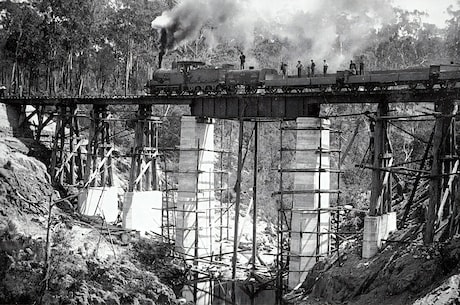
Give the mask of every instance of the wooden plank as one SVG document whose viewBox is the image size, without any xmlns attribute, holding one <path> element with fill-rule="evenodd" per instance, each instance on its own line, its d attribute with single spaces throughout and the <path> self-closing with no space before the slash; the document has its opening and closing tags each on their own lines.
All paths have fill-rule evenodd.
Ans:
<svg viewBox="0 0 460 305">
<path fill-rule="evenodd" d="M 150 167 L 153 159 L 152 158 L 149 162 L 145 163 L 142 164 L 142 167 L 140 172 L 134 182 L 134 186 L 138 184 L 141 181 L 142 177 Z"/>
<path fill-rule="evenodd" d="M 441 195 L 441 191 L 442 159 L 441 161 L 443 150 L 443 138 L 447 135 L 452 117 L 448 116 L 456 113 L 456 107 L 454 107 L 454 102 L 451 100 L 440 103 L 436 103 L 439 109 L 435 109 L 441 111 L 443 115 L 436 118 L 435 129 L 432 151 L 433 158 L 431 172 L 431 177 L 429 189 L 430 193 L 429 203 L 427 213 L 426 227 L 424 237 L 424 244 L 432 244 L 435 232 L 435 226 L 437 218 L 437 208 L 440 203 Z"/>
<path fill-rule="evenodd" d="M 95 170 L 90 174 L 87 182 L 85 183 L 84 188 L 88 186 L 95 178 L 100 171 L 100 170 L 106 163 L 106 162 L 111 155 L 114 150 L 113 146 L 106 154 L 104 157 L 97 166 Z"/>
<path fill-rule="evenodd" d="M 437 214 L 437 224 L 441 223 L 444 207 L 450 194 L 452 189 L 452 185 L 457 175 L 459 167 L 459 161 L 458 159 L 455 163 L 448 181 L 448 184 L 443 195 Z"/>
<path fill-rule="evenodd" d="M 67 153 L 65 160 L 61 165 L 59 169 L 55 174 L 54 177 L 57 178 L 62 171 L 63 171 L 65 166 L 69 166 L 68 165 L 71 160 L 73 156 L 75 156 L 78 150 L 82 145 L 84 141 L 85 140 L 81 139 L 74 148 L 71 152 Z"/>
</svg>

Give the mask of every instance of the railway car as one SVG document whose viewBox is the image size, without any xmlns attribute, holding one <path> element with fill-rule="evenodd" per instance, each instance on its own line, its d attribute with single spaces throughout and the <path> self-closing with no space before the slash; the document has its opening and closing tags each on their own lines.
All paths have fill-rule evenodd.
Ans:
<svg viewBox="0 0 460 305">
<path fill-rule="evenodd" d="M 440 65 L 439 68 L 439 82 L 442 87 L 447 88 L 453 88 L 457 86 L 457 84 L 460 80 L 460 65 L 456 64 L 452 64 L 448 65 Z"/>
<path fill-rule="evenodd" d="M 275 75 L 270 78 L 265 80 L 265 90 L 270 93 L 276 93 L 280 90 L 285 93 L 292 92 L 294 90 L 298 92 L 302 92 L 306 88 L 310 87 L 310 78 L 306 77 L 291 77 L 279 75 Z"/>
<path fill-rule="evenodd" d="M 258 70 L 251 69 L 247 70 L 228 70 L 225 74 L 225 90 L 229 93 L 236 93 L 239 89 L 243 89 L 245 93 L 256 93 L 258 89 L 264 86 L 267 78 L 269 79 L 277 76 L 278 74 L 276 70 L 272 69 L 264 69 Z"/>
<path fill-rule="evenodd" d="M 343 78 L 343 86 L 353 91 L 362 90 L 370 91 L 376 89 L 385 90 L 392 86 L 406 86 L 414 90 L 418 86 L 422 86 L 425 88 L 431 88 L 438 82 L 439 72 L 439 65 L 433 65 L 428 68 L 421 68 L 397 70 L 371 71 L 363 75 L 353 75 L 348 72 L 350 71 L 345 71 L 341 74 Z"/>
<path fill-rule="evenodd" d="M 318 89 L 322 91 L 330 90 L 334 90 L 336 88 L 337 78 L 336 74 L 329 74 L 325 75 L 322 75 L 315 77 L 302 76 L 302 77 L 293 76 L 287 77 L 278 76 L 274 78 L 265 80 L 265 90 L 270 93 L 276 93 L 280 90 L 285 93 L 296 92 L 302 92 L 306 89 Z"/>
<path fill-rule="evenodd" d="M 232 65 L 224 65 L 218 68 L 206 66 L 202 61 L 180 61 L 173 70 L 159 69 L 154 72 L 152 78 L 146 85 L 146 92 L 153 95 L 164 94 L 197 94 L 201 93 L 210 94 L 231 94 L 240 93 L 253 94 L 263 88 L 267 92 L 272 94 L 281 93 L 304 92 L 304 90 L 321 91 L 339 91 L 343 90 L 358 91 L 387 90 L 396 86 L 403 86 L 412 89 L 430 89 L 434 87 L 449 88 L 456 87 L 460 81 L 460 65 L 432 65 L 426 68 L 418 68 L 399 70 L 369 71 L 362 75 L 352 75 L 349 70 L 339 71 L 334 74 L 318 75 L 314 77 L 303 76 L 301 77 L 280 75 L 275 69 L 264 69 L 234 70 Z"/>
</svg>

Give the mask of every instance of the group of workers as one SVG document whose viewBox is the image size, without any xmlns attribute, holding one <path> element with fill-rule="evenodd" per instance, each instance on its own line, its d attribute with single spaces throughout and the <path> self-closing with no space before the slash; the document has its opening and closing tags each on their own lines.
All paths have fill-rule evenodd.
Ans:
<svg viewBox="0 0 460 305">
<path fill-rule="evenodd" d="M 360 75 L 364 74 L 364 61 L 362 57 L 359 62 L 359 71 L 357 68 L 356 63 L 352 60 L 350 61 L 349 70 L 351 74 L 356 75 Z M 311 64 L 307 66 L 307 70 L 306 75 L 309 77 L 314 77 L 316 72 L 316 65 L 313 59 L 312 58 L 311 63 Z M 300 60 L 296 64 L 298 78 L 302 76 L 304 67 Z M 281 65 L 280 69 L 284 77 L 286 74 L 286 70 L 287 66 L 288 65 L 281 61 Z M 326 75 L 327 73 L 328 68 L 328 64 L 326 60 L 323 60 L 323 75 Z"/>
<path fill-rule="evenodd" d="M 316 64 L 312 58 L 310 65 L 307 66 L 307 70 L 306 75 L 309 77 L 314 77 L 316 72 Z M 298 78 L 302 76 L 304 67 L 300 60 L 299 60 L 296 65 Z M 326 60 L 323 60 L 323 75 L 326 75 L 327 73 L 328 68 L 328 64 Z M 281 70 L 284 77 L 286 74 L 286 69 L 287 65 L 283 62 L 281 62 Z"/>
<path fill-rule="evenodd" d="M 354 75 L 362 75 L 364 72 L 364 60 L 361 55 L 359 62 L 359 70 L 356 64 L 352 59 L 349 66 L 349 72 Z M 312 58 L 311 63 L 307 66 L 307 70 L 305 74 L 309 77 L 314 77 L 316 74 L 316 64 Z M 299 59 L 296 66 L 297 70 L 297 74 L 299 78 L 304 74 L 303 69 L 304 71 L 304 66 Z M 245 69 L 245 62 L 246 58 L 242 51 L 240 54 L 240 68 L 241 70 Z M 285 77 L 287 72 L 287 64 L 282 61 L 280 66 L 280 70 L 282 73 L 283 77 Z M 327 75 L 328 65 L 326 59 L 323 59 L 323 75 Z"/>
</svg>

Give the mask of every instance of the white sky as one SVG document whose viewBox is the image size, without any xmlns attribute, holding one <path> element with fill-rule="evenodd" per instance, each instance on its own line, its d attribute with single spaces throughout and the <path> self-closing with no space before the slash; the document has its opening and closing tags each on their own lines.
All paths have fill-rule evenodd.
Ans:
<svg viewBox="0 0 460 305">
<path fill-rule="evenodd" d="M 429 16 L 425 21 L 429 23 L 433 23 L 442 28 L 446 26 L 445 21 L 450 18 L 447 12 L 447 8 L 451 5 L 453 5 L 454 9 L 459 9 L 458 0 L 393 0 L 394 5 L 403 9 L 412 11 L 416 9 L 420 11 L 428 12 Z"/>
</svg>

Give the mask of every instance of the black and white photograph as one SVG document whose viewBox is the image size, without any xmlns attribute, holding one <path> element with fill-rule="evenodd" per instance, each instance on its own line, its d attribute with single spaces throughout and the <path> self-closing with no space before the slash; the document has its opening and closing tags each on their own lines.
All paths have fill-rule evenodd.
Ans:
<svg viewBox="0 0 460 305">
<path fill-rule="evenodd" d="M 460 304 L 460 123 L 460 30 L 460 0 L 0 0 L 0 305 L 451 305 Z"/>
</svg>

